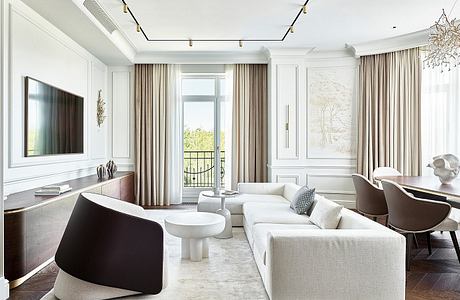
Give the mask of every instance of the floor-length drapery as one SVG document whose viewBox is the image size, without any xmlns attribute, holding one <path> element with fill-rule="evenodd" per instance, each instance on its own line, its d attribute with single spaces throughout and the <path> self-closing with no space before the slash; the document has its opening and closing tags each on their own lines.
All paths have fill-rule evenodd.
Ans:
<svg viewBox="0 0 460 300">
<path fill-rule="evenodd" d="M 439 68 L 423 68 L 422 73 L 421 115 L 423 121 L 421 125 L 422 149 L 422 167 L 431 162 L 433 157 L 442 154 L 450 153 L 460 157 L 460 122 L 459 114 L 460 110 L 460 68 L 454 68 L 448 72 L 441 72 Z M 430 168 L 423 168 L 422 175 L 432 175 L 434 171 Z"/>
<path fill-rule="evenodd" d="M 138 205 L 147 206 L 162 206 L 181 202 L 182 180 L 182 144 L 181 105 L 178 93 L 178 66 L 162 64 L 140 64 L 135 66 L 135 137 L 136 159 L 136 197 Z"/>
<path fill-rule="evenodd" d="M 396 168 L 405 175 L 420 175 L 421 169 L 421 66 L 418 48 L 388 53 L 361 57 L 359 77 L 359 102 L 358 125 L 358 155 L 357 160 L 358 172 L 370 178 L 374 169 L 378 167 L 385 166 Z"/>
<path fill-rule="evenodd" d="M 232 188 L 236 188 L 237 182 L 263 182 L 267 180 L 267 65 L 263 64 L 235 64 L 233 74 L 233 120 L 232 141 L 233 145 L 232 150 Z"/>
</svg>

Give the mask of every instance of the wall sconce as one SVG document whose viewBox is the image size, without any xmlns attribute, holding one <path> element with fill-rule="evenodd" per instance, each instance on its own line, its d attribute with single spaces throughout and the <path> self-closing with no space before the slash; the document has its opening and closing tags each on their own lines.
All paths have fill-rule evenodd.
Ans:
<svg viewBox="0 0 460 300">
<path fill-rule="evenodd" d="M 101 127 L 102 123 L 103 124 L 106 117 L 104 114 L 105 112 L 105 103 L 102 96 L 102 90 L 100 90 L 98 91 L 97 110 L 97 123 L 98 127 Z"/>
</svg>

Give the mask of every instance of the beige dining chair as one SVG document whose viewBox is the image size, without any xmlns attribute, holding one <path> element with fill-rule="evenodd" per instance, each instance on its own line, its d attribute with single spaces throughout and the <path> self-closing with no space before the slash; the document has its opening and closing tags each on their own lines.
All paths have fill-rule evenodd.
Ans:
<svg viewBox="0 0 460 300">
<path fill-rule="evenodd" d="M 353 181 L 356 192 L 356 207 L 359 213 L 368 216 L 372 217 L 374 221 L 377 221 L 377 217 L 385 217 L 387 224 L 388 220 L 388 210 L 383 189 L 380 188 L 370 182 L 367 178 L 360 174 L 352 174 Z"/>
<path fill-rule="evenodd" d="M 441 201 L 437 201 L 418 198 L 407 192 L 400 186 L 392 181 L 382 180 L 382 184 L 388 208 L 389 216 L 388 220 L 389 226 L 400 232 L 406 236 L 406 269 L 410 270 L 410 257 L 413 235 L 416 233 L 429 233 L 433 231 L 449 231 L 459 261 L 460 263 L 460 250 L 455 231 L 459 230 L 459 220 L 456 215 L 451 214 L 451 208 L 450 204 Z M 429 251 L 431 246 L 429 241 Z"/>
<path fill-rule="evenodd" d="M 398 176 L 402 176 L 403 174 L 396 169 L 391 167 L 379 167 L 375 169 L 372 174 L 372 179 L 376 185 L 377 184 L 380 187 L 382 187 L 380 182 L 382 181 L 377 178 L 383 177 Z"/>
</svg>

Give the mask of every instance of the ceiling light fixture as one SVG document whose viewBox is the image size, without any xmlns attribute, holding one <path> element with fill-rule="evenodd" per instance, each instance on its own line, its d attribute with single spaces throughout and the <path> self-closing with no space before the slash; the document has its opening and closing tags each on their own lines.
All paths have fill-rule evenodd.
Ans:
<svg viewBox="0 0 460 300">
<path fill-rule="evenodd" d="M 174 39 L 163 39 L 165 38 L 157 39 L 152 39 L 148 37 L 146 33 L 142 27 L 140 27 L 139 22 L 135 16 L 132 10 L 127 3 L 128 0 L 120 0 L 123 4 L 123 12 L 129 13 L 132 18 L 137 25 L 136 30 L 142 33 L 146 41 L 151 42 L 178 42 L 189 41 L 189 46 L 192 47 L 192 40 L 184 38 L 180 39 L 172 38 Z M 294 26 L 302 13 L 307 14 L 307 5 L 310 0 L 306 0 L 299 10 L 293 21 L 284 34 L 281 38 L 261 38 L 245 39 L 244 42 L 284 42 L 286 38 L 289 33 L 294 33 Z M 238 42 L 241 48 L 242 46 L 242 41 L 238 39 L 199 39 L 194 41 L 209 42 Z"/>
<path fill-rule="evenodd" d="M 239 46 L 240 48 L 244 46 L 243 45 L 242 40 L 239 40 Z"/>
<path fill-rule="evenodd" d="M 428 52 L 423 62 L 423 68 L 427 67 L 431 68 L 440 67 L 442 73 L 446 68 L 449 72 L 452 67 L 457 67 L 460 63 L 460 24 L 456 25 L 456 19 L 449 20 L 443 9 L 440 17 L 430 29 Z M 450 15 L 458 0 L 456 0 L 449 14 Z"/>
</svg>

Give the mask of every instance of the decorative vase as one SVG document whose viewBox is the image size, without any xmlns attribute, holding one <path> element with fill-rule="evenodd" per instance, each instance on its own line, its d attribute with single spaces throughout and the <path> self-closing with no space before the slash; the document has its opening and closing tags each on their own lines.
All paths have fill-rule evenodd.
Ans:
<svg viewBox="0 0 460 300">
<path fill-rule="evenodd" d="M 107 162 L 106 166 L 108 175 L 109 178 L 113 178 L 113 177 L 117 170 L 117 166 L 114 162 L 113 160 L 109 160 L 111 161 Z"/>
<path fill-rule="evenodd" d="M 96 171 L 97 171 L 98 180 L 99 179 L 103 179 L 105 177 L 106 173 L 106 167 L 102 164 L 98 166 Z"/>
<path fill-rule="evenodd" d="M 433 162 L 426 166 L 434 169 L 434 174 L 438 177 L 442 184 L 451 184 L 454 179 L 458 176 L 460 170 L 459 159 L 455 155 L 451 154 L 446 154 L 433 157 Z"/>
</svg>

